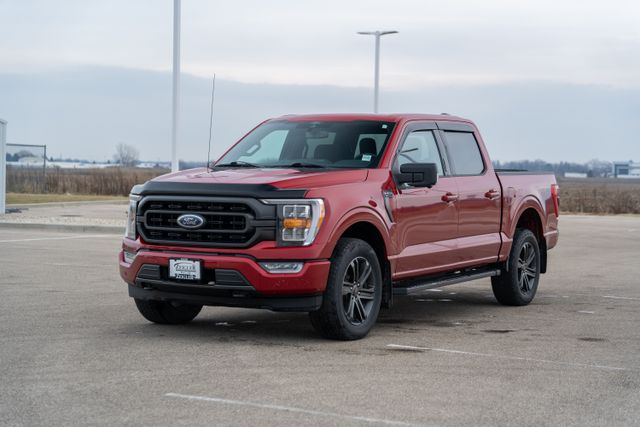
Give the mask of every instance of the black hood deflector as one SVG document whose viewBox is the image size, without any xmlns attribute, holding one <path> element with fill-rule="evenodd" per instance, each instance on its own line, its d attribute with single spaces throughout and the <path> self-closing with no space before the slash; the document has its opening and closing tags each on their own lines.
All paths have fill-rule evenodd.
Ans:
<svg viewBox="0 0 640 427">
<path fill-rule="evenodd" d="M 134 186 L 132 190 L 132 194 L 145 195 L 176 195 L 199 196 L 251 197 L 256 198 L 303 198 L 307 191 L 306 189 L 280 189 L 270 184 L 222 184 L 166 181 L 155 181 L 151 180 L 141 185 Z"/>
</svg>

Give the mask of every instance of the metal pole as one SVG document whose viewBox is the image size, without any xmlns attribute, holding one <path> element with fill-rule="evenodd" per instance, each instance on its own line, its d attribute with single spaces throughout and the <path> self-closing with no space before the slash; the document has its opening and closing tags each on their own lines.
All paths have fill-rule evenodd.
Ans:
<svg viewBox="0 0 640 427">
<path fill-rule="evenodd" d="M 43 193 L 46 193 L 47 187 L 46 175 L 47 161 L 47 147 L 48 146 L 44 145 L 44 153 L 43 172 Z"/>
<path fill-rule="evenodd" d="M 378 113 L 379 105 L 379 82 L 380 54 L 380 38 L 385 35 L 398 33 L 398 31 L 386 31 L 364 32 L 359 32 L 356 34 L 365 35 L 371 35 L 375 36 L 375 49 L 374 72 L 374 94 L 373 109 L 374 113 Z"/>
<path fill-rule="evenodd" d="M 373 109 L 374 113 L 378 113 L 379 97 L 379 76 L 380 54 L 380 38 L 381 36 L 379 31 L 375 31 L 375 54 L 374 77 L 374 107 Z"/>
<path fill-rule="evenodd" d="M 180 90 L 180 24 L 181 0 L 174 0 L 173 29 L 173 57 L 172 84 L 173 88 L 172 99 L 172 138 L 171 155 L 172 153 L 171 168 L 172 172 L 179 171 L 179 165 L 177 157 L 177 143 L 179 120 Z"/>
<path fill-rule="evenodd" d="M 6 207 L 5 203 L 6 197 L 6 128 L 7 122 L 1 119 L 0 120 L 0 217 L 6 213 Z"/>
</svg>

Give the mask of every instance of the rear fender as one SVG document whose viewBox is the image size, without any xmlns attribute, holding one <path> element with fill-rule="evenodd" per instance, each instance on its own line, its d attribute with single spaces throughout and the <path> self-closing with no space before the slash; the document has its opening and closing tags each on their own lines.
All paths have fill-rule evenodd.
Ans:
<svg viewBox="0 0 640 427">
<path fill-rule="evenodd" d="M 546 217 L 540 201 L 534 195 L 528 195 L 522 199 L 515 209 L 510 209 L 508 213 L 508 220 L 506 224 L 503 223 L 503 227 L 502 237 L 503 241 L 499 259 L 505 261 L 505 265 L 508 269 L 508 259 L 511 249 L 518 222 L 526 210 L 533 209 L 537 214 L 541 224 L 543 235 L 546 228 Z M 541 251 L 542 264 L 541 269 L 546 271 L 546 243 L 543 238 L 539 243 Z"/>
<path fill-rule="evenodd" d="M 530 195 L 524 198 L 515 210 L 516 214 L 511 216 L 510 215 L 510 220 L 508 234 L 508 236 L 511 240 L 515 234 L 517 224 L 523 213 L 528 209 L 534 209 L 538 215 L 542 226 L 542 230 L 544 231 L 546 227 L 545 220 L 546 216 L 541 206 L 541 202 L 534 196 Z"/>
</svg>

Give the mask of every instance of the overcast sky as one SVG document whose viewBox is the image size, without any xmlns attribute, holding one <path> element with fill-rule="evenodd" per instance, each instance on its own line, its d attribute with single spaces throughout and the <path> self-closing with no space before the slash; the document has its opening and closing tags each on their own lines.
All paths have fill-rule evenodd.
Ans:
<svg viewBox="0 0 640 427">
<path fill-rule="evenodd" d="M 392 29 L 401 32 L 382 39 L 381 110 L 470 113 L 486 133 L 493 136 L 493 156 L 504 160 L 536 156 L 551 160 L 583 160 L 640 157 L 638 136 L 640 76 L 640 1 L 609 0 L 461 1 L 264 1 L 248 0 L 229 2 L 182 0 L 182 67 L 184 74 L 203 77 L 199 89 L 185 95 L 183 114 L 194 114 L 206 121 L 206 78 L 215 71 L 231 92 L 217 100 L 216 111 L 237 108 L 225 121 L 217 117 L 216 130 L 224 141 L 241 134 L 251 122 L 272 114 L 320 111 L 366 111 L 371 107 L 368 91 L 372 84 L 373 38 L 354 34 L 359 30 Z M 171 62 L 172 0 L 93 1 L 89 0 L 29 1 L 0 0 L 0 116 L 10 121 L 9 135 L 25 143 L 38 143 L 37 139 L 47 138 L 55 153 L 100 159 L 110 157 L 103 145 L 113 146 L 120 140 L 138 145 L 144 157 L 168 157 L 169 135 L 164 124 L 147 134 L 140 124 L 151 122 L 149 111 L 170 121 L 170 79 L 159 78 L 152 92 L 162 92 L 156 97 L 138 88 L 143 74 L 125 77 L 124 70 L 168 77 Z M 528 104 L 522 108 L 523 113 L 549 109 L 562 118 L 550 125 L 560 128 L 563 123 L 576 126 L 551 144 L 555 152 L 537 152 L 527 147 L 514 147 L 515 123 L 501 124 L 497 117 L 511 117 L 524 90 Z M 123 101 L 139 105 L 94 147 L 85 133 L 74 133 L 74 125 L 82 119 L 81 129 L 100 119 L 68 99 L 81 99 L 83 103 L 98 103 L 116 110 Z M 602 114 L 610 126 L 620 129 L 620 137 L 603 149 L 600 132 L 580 132 L 581 120 L 570 112 L 579 110 L 588 128 Z M 199 134 L 183 128 L 181 157 L 189 158 Z M 123 85 L 108 96 L 102 88 L 120 79 Z M 329 98 L 317 85 L 338 86 Z M 286 101 L 269 102 L 281 89 L 287 93 Z M 87 80 L 81 87 L 68 83 L 81 75 Z M 447 100 L 446 88 L 455 93 L 455 104 Z M 44 117 L 56 119 L 44 129 L 41 124 Z M 268 94 L 268 99 L 255 99 L 257 93 Z"/>
</svg>

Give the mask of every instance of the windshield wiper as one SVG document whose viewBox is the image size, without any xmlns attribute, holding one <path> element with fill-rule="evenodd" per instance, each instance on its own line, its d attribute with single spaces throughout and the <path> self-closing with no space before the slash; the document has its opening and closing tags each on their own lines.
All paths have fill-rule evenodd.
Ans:
<svg viewBox="0 0 640 427">
<path fill-rule="evenodd" d="M 281 165 L 281 167 L 306 168 L 327 168 L 327 166 L 320 164 L 313 163 L 299 162 L 295 162 L 287 165 Z"/>
<path fill-rule="evenodd" d="M 262 166 L 243 161 L 231 161 L 233 162 L 219 164 L 215 164 L 214 167 L 241 167 L 258 168 Z"/>
</svg>

